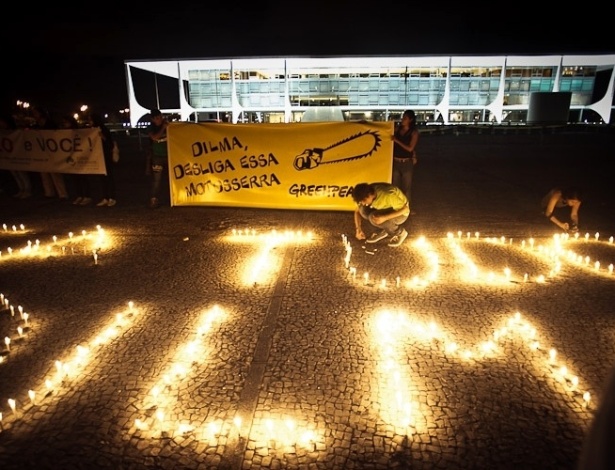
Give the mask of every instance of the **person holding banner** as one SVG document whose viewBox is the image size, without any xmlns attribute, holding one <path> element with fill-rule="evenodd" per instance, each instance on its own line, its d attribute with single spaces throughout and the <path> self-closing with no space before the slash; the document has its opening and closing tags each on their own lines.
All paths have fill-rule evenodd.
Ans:
<svg viewBox="0 0 615 470">
<path fill-rule="evenodd" d="M 411 190 L 414 167 L 417 162 L 416 148 L 419 138 L 419 132 L 416 125 L 416 119 L 415 112 L 411 110 L 407 110 L 403 112 L 401 124 L 396 128 L 393 137 L 394 146 L 393 155 L 392 184 L 400 188 L 409 200 L 411 199 Z"/>
<path fill-rule="evenodd" d="M 160 193 L 162 188 L 163 178 L 168 164 L 167 133 L 168 122 L 164 117 L 159 109 L 151 109 L 150 114 L 151 122 L 147 129 L 147 134 L 151 142 L 151 155 L 152 159 L 151 170 L 152 180 L 150 204 L 149 208 L 156 208 L 160 206 Z"/>
<path fill-rule="evenodd" d="M 69 176 L 69 181 L 72 182 L 73 190 L 78 196 L 73 200 L 72 204 L 85 206 L 89 205 L 92 201 L 90 187 L 90 175 L 86 174 L 73 174 Z M 79 129 L 79 124 L 75 118 L 69 114 L 61 116 L 58 120 L 58 128 L 63 129 Z"/>
<path fill-rule="evenodd" d="M 400 246 L 409 235 L 403 226 L 410 214 L 410 205 L 409 201 L 401 190 L 393 184 L 381 182 L 382 183 L 359 183 L 353 189 L 352 197 L 357 206 L 353 216 L 356 230 L 356 239 L 361 240 L 366 240 L 366 243 L 376 243 L 390 236 L 388 246 L 395 247 Z M 366 219 L 374 227 L 380 229 L 367 238 L 362 229 L 362 219 Z"/>
<path fill-rule="evenodd" d="M 10 170 L 10 173 L 14 179 L 17 186 L 18 192 L 12 196 L 15 198 L 22 199 L 26 199 L 32 197 L 32 186 L 30 176 L 28 172 L 19 170 Z M 18 128 L 14 118 L 9 112 L 0 116 L 0 129 L 7 130 L 14 130 Z"/>
<path fill-rule="evenodd" d="M 57 196 L 60 200 L 68 200 L 68 193 L 66 188 L 64 176 L 62 173 L 50 172 L 40 172 L 41 180 L 45 198 L 53 198 Z M 31 127 L 34 129 L 57 129 L 56 125 L 52 120 L 48 112 L 40 108 L 32 108 L 32 114 L 35 120 L 35 124 Z"/>
<path fill-rule="evenodd" d="M 98 207 L 112 207 L 116 205 L 115 166 L 118 164 L 113 159 L 114 138 L 110 130 L 106 125 L 102 114 L 96 113 L 90 114 L 90 123 L 93 128 L 98 128 L 101 136 L 103 153 L 107 175 L 97 175 L 99 181 L 102 194 L 102 199 L 95 205 Z"/>
</svg>

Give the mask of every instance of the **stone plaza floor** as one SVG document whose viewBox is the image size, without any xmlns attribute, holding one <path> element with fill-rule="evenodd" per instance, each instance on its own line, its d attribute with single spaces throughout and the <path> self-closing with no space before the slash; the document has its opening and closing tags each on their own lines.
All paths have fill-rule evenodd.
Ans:
<svg viewBox="0 0 615 470">
<path fill-rule="evenodd" d="M 117 207 L 81 207 L 37 197 L 24 201 L 0 196 L 0 291 L 4 305 L 0 315 L 0 361 L 0 469 L 575 469 L 587 431 L 603 398 L 604 385 L 615 363 L 615 231 L 613 175 L 614 132 L 559 132 L 425 133 L 420 140 L 407 241 L 398 248 L 355 241 L 351 212 L 215 207 L 147 207 L 148 182 L 137 137 L 122 137 Z M 540 198 L 553 186 L 572 183 L 584 188 L 579 238 L 562 236 L 540 213 Z"/>
</svg>

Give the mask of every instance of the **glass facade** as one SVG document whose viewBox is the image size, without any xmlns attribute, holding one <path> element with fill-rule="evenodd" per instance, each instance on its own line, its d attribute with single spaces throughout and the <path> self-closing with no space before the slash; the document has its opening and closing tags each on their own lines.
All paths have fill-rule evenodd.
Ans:
<svg viewBox="0 0 615 470">
<path fill-rule="evenodd" d="M 156 107 L 169 114 L 178 114 L 180 119 L 197 121 L 219 119 L 235 122 L 300 122 L 306 110 L 317 107 L 334 107 L 340 110 L 345 119 L 389 120 L 398 118 L 405 109 L 414 109 L 421 121 L 446 124 L 463 123 L 525 123 L 532 93 L 570 93 L 570 120 L 597 123 L 610 123 L 613 110 L 613 74 L 615 55 L 594 56 L 555 56 L 431 57 L 299 58 L 154 61 L 126 61 L 131 114 L 136 110 L 133 125 L 150 109 Z M 170 107 L 159 106 L 161 90 L 155 90 L 156 103 L 140 98 L 139 85 L 131 72 L 135 69 L 176 79 L 176 86 L 171 89 L 177 105 Z"/>
</svg>

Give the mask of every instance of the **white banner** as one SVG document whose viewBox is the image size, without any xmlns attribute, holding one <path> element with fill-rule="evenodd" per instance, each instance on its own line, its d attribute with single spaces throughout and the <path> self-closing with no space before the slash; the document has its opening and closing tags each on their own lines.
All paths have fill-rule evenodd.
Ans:
<svg viewBox="0 0 615 470">
<path fill-rule="evenodd" d="M 102 148 L 102 141 L 98 127 L 85 129 L 29 130 L 0 131 L 0 169 L 75 174 L 106 174 L 106 170 Z"/>
</svg>

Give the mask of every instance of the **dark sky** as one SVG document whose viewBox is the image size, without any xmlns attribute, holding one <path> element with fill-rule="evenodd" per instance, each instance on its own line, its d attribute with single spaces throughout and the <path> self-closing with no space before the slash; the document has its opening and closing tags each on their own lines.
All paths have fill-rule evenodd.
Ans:
<svg viewBox="0 0 615 470">
<path fill-rule="evenodd" d="M 138 59 L 292 56 L 447 55 L 482 55 L 615 53 L 615 41 L 611 31 L 612 20 L 605 8 L 599 15 L 579 8 L 555 11 L 552 17 L 544 13 L 531 13 L 531 3 L 499 4 L 492 2 L 460 2 L 449 8 L 441 2 L 372 2 L 372 6 L 346 0 L 272 1 L 236 2 L 221 0 L 200 1 L 198 5 L 183 5 L 188 2 L 125 2 L 93 2 L 71 5 L 67 2 L 41 6 L 28 2 L 14 3 L 3 16 L 0 37 L 3 44 L 3 67 L 2 102 L 4 107 L 13 105 L 19 99 L 60 112 L 75 111 L 84 103 L 102 112 L 128 107 L 124 61 Z"/>
</svg>

